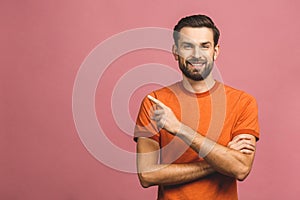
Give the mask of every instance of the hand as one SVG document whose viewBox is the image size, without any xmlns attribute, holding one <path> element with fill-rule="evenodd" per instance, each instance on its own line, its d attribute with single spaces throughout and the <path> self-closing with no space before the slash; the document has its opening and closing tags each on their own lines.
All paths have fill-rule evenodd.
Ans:
<svg viewBox="0 0 300 200">
<path fill-rule="evenodd" d="M 234 149 L 241 152 L 242 153 L 246 154 L 250 154 L 254 153 L 255 149 L 255 137 L 253 135 L 247 134 L 240 134 L 236 136 L 235 136 L 232 141 L 228 143 L 227 147 Z"/>
<path fill-rule="evenodd" d="M 171 133 L 175 135 L 176 134 L 179 132 L 181 125 L 181 123 L 176 117 L 172 110 L 167 106 L 157 99 L 149 95 L 147 97 L 153 102 L 156 104 L 156 108 L 153 112 L 153 114 L 151 117 L 151 119 L 155 121 L 158 127 L 163 128 Z"/>
</svg>

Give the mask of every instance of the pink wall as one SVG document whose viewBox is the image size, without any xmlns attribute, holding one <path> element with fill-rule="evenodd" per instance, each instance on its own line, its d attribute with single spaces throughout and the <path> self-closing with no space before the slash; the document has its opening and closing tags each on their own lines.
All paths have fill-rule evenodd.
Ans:
<svg viewBox="0 0 300 200">
<path fill-rule="evenodd" d="M 0 199 L 45 200 L 60 199 L 64 200 L 103 199 L 155 199 L 155 188 L 141 189 L 136 174 L 123 172 L 117 169 L 111 169 L 91 155 L 81 141 L 74 124 L 72 109 L 72 92 L 77 73 L 86 56 L 101 42 L 113 35 L 130 29 L 153 26 L 171 29 L 180 17 L 196 13 L 204 13 L 212 17 L 221 30 L 221 45 L 222 51 L 217 63 L 225 83 L 249 92 L 257 98 L 260 110 L 261 136 L 253 169 L 248 179 L 239 185 L 240 198 L 244 200 L 293 199 L 300 195 L 298 188 L 299 172 L 298 138 L 300 141 L 299 113 L 300 109 L 298 92 L 300 55 L 299 41 L 300 29 L 298 9 L 300 5 L 299 1 L 294 0 L 258 1 L 233 0 L 219 1 L 190 0 L 182 1 L 146 1 L 130 0 L 126 1 L 108 0 L 77 0 L 45 1 L 31 0 L 23 1 L 12 0 L 0 2 L 0 22 L 1 26 L 0 49 L 1 82 L 0 97 Z M 175 69 L 176 65 L 169 53 L 160 52 L 159 56 L 150 50 L 124 55 L 113 63 L 99 83 L 96 95 L 96 105 L 97 115 L 108 138 L 116 145 L 130 152 L 134 152 L 135 144 L 130 137 L 122 132 L 114 122 L 109 108 L 110 102 L 108 97 L 114 85 L 122 75 L 135 66 L 152 62 L 170 65 Z M 139 100 L 144 93 L 157 86 L 143 86 L 134 94 L 129 102 L 131 111 L 130 115 L 135 118 Z M 104 148 L 100 153 L 111 156 Z M 121 162 L 128 163 L 128 160 L 120 158 Z"/>
</svg>

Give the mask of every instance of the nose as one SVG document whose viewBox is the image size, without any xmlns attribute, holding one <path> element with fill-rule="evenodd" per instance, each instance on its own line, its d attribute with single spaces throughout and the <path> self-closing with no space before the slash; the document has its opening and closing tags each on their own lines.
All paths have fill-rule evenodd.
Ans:
<svg viewBox="0 0 300 200">
<path fill-rule="evenodd" d="M 200 58 L 203 56 L 203 52 L 202 54 L 200 47 L 196 46 L 195 45 L 194 52 L 194 57 L 196 58 Z"/>
</svg>

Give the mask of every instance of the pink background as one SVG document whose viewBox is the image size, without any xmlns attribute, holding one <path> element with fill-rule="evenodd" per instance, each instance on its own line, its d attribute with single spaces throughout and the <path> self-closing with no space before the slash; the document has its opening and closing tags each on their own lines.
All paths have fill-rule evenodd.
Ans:
<svg viewBox="0 0 300 200">
<path fill-rule="evenodd" d="M 173 28 L 178 19 L 184 16 L 197 13 L 202 13 L 210 15 L 221 30 L 221 54 L 217 62 L 225 83 L 248 92 L 255 96 L 258 100 L 261 128 L 261 138 L 258 144 L 257 154 L 252 172 L 246 181 L 239 183 L 240 199 L 246 200 L 285 199 L 296 199 L 300 194 L 298 189 L 299 171 L 299 142 L 300 138 L 299 113 L 299 71 L 300 58 L 299 37 L 300 33 L 299 22 L 300 15 L 298 11 L 300 4 L 298 0 L 272 0 L 258 1 L 234 0 L 218 1 L 212 0 L 160 1 L 156 0 L 148 1 L 130 0 L 126 1 L 108 0 L 97 1 L 93 0 L 56 0 L 52 1 L 30 0 L 25 1 L 9 0 L 1 0 L 0 5 L 0 22 L 1 26 L 0 49 L 1 83 L 0 96 L 0 199 L 45 200 L 60 199 L 64 200 L 103 199 L 155 199 L 155 188 L 143 189 L 139 184 L 136 174 L 126 173 L 111 169 L 98 161 L 88 152 L 79 139 L 72 116 L 72 90 L 77 71 L 84 59 L 95 46 L 110 36 L 129 29 L 150 26 Z M 134 151 L 136 145 L 129 136 L 110 137 L 112 141 L 121 147 Z M 173 58 L 166 55 L 154 61 L 175 65 Z M 131 104 L 134 119 L 139 104 Z M 137 54 L 139 62 L 144 61 L 141 55 Z M 119 73 L 117 68 L 110 74 Z M 97 111 L 102 107 L 97 103 Z M 99 90 L 96 97 L 99 101 Z M 145 87 L 143 91 L 152 89 Z M 154 62 L 148 58 L 147 62 Z"/>
</svg>

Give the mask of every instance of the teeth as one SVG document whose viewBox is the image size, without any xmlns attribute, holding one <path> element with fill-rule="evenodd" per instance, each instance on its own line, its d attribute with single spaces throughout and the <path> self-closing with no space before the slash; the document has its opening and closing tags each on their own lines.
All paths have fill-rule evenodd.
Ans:
<svg viewBox="0 0 300 200">
<path fill-rule="evenodd" d="M 202 66 L 204 64 L 191 64 L 194 66 Z"/>
<path fill-rule="evenodd" d="M 197 65 L 202 65 L 206 63 L 204 62 L 189 62 L 190 64 Z"/>
<path fill-rule="evenodd" d="M 203 67 L 205 64 L 205 62 L 195 62 L 195 63 L 187 61 L 189 62 L 187 63 L 195 67 Z"/>
</svg>

